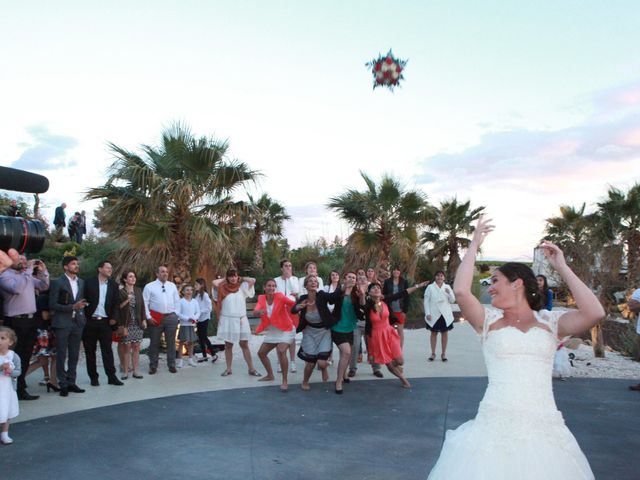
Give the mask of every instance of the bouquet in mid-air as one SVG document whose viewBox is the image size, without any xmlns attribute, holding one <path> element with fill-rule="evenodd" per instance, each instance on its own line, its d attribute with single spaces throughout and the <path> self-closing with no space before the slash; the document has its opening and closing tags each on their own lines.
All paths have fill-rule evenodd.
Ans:
<svg viewBox="0 0 640 480">
<path fill-rule="evenodd" d="M 369 62 L 368 61 L 365 65 L 370 68 L 373 76 L 373 88 L 382 87 L 388 87 L 392 92 L 394 88 L 397 87 L 404 78 L 403 73 L 407 60 L 403 60 L 398 58 L 393 55 L 392 50 L 391 50 L 385 55 L 380 55 Z"/>
</svg>

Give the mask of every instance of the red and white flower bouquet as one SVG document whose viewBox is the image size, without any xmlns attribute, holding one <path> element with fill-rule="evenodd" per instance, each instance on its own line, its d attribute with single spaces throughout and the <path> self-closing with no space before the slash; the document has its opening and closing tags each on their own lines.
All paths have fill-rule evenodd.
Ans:
<svg viewBox="0 0 640 480">
<path fill-rule="evenodd" d="M 384 86 L 392 90 L 399 85 L 402 80 L 404 80 L 403 72 L 407 62 L 407 60 L 403 60 L 395 57 L 390 49 L 386 55 L 380 55 L 371 61 L 366 63 L 367 67 L 371 68 L 373 79 L 373 89 Z"/>
</svg>

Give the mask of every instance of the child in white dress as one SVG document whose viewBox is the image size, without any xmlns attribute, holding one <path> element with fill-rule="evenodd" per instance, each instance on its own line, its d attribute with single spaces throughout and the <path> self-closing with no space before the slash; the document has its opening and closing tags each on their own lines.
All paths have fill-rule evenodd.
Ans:
<svg viewBox="0 0 640 480">
<path fill-rule="evenodd" d="M 197 322 L 200 316 L 199 302 L 193 298 L 193 287 L 189 285 L 185 285 L 182 290 L 183 298 L 181 298 L 177 314 L 180 320 L 180 328 L 178 337 L 179 341 L 179 356 L 176 365 L 180 369 L 183 365 L 182 352 L 185 345 L 187 350 L 189 359 L 188 362 L 191 367 L 196 367 L 197 363 L 194 356 L 194 345 L 198 340 L 195 328 Z"/>
<path fill-rule="evenodd" d="M 14 346 L 17 340 L 15 332 L 11 329 L 7 327 L 0 327 L 0 431 L 0 443 L 5 444 L 10 444 L 14 441 L 8 436 L 9 426 L 9 420 L 18 416 L 19 412 L 19 408 L 17 394 L 14 387 L 14 381 L 21 373 L 21 364 L 20 357 L 13 351 L 9 349 Z"/>
</svg>

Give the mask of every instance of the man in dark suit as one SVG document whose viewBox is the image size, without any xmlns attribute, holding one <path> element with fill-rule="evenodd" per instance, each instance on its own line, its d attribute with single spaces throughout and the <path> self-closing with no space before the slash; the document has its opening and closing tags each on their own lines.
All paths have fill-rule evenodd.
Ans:
<svg viewBox="0 0 640 480">
<path fill-rule="evenodd" d="M 52 282 L 50 287 L 49 306 L 53 314 L 52 325 L 56 338 L 56 358 L 57 362 L 56 369 L 61 396 L 67 397 L 69 392 L 82 393 L 86 391 L 76 385 L 76 371 L 83 329 L 86 323 L 84 309 L 87 305 L 84 295 L 84 281 L 78 277 L 79 267 L 79 260 L 74 256 L 68 256 L 63 259 L 62 263 L 64 274 Z M 66 364 L 68 354 L 68 366 Z"/>
<path fill-rule="evenodd" d="M 88 304 L 85 308 L 85 317 L 87 321 L 83 331 L 82 340 L 86 356 L 87 372 L 93 386 L 99 386 L 98 374 L 96 364 L 97 344 L 99 341 L 104 369 L 108 379 L 108 384 L 121 386 L 123 383 L 117 378 L 112 348 L 112 332 L 116 322 L 113 316 L 115 311 L 117 299 L 118 287 L 115 281 L 111 279 L 112 271 L 112 266 L 110 262 L 102 260 L 97 267 L 98 276 L 87 279 L 84 283 L 84 294 Z"/>
</svg>

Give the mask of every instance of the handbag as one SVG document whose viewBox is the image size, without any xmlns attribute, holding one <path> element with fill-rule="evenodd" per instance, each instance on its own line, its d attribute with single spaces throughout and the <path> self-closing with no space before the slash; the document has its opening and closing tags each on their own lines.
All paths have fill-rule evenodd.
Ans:
<svg viewBox="0 0 640 480">
<path fill-rule="evenodd" d="M 117 336 L 121 338 L 128 336 L 128 328 L 125 326 L 119 326 L 117 330 Z"/>
</svg>

